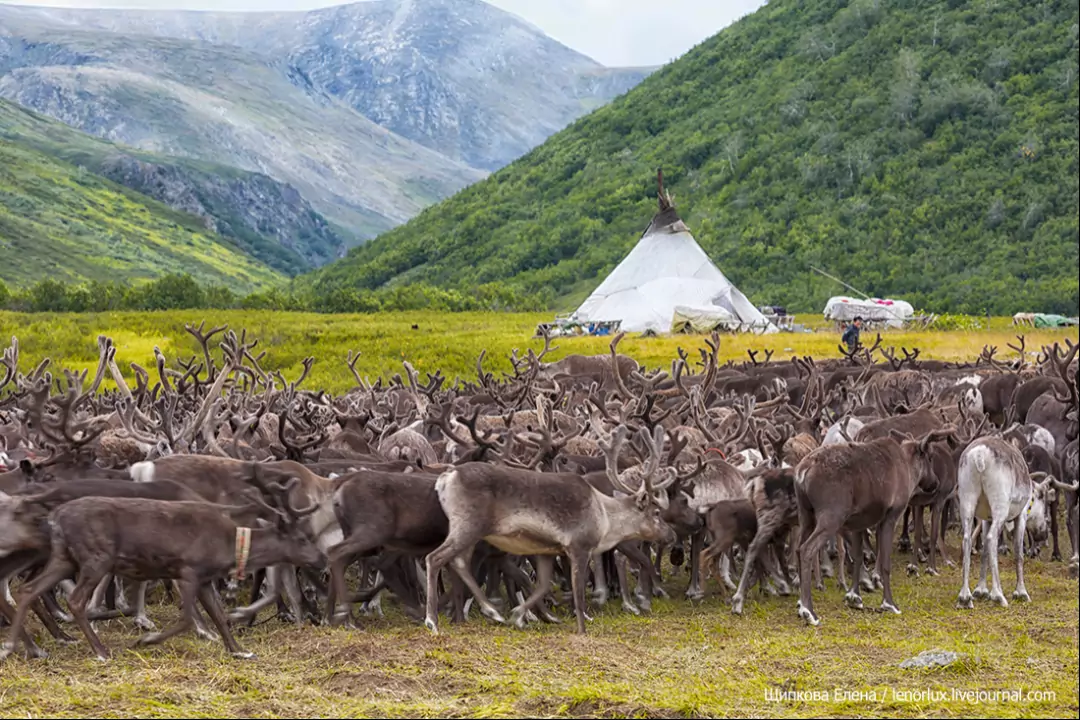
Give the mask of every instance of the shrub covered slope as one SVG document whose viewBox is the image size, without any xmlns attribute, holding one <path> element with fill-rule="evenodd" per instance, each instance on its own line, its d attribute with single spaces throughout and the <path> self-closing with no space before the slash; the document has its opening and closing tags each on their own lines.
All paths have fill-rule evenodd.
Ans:
<svg viewBox="0 0 1080 720">
<path fill-rule="evenodd" d="M 655 208 L 655 168 L 663 165 L 668 185 L 697 240 L 753 301 L 779 303 L 800 311 L 819 311 L 828 297 L 844 289 L 810 271 L 814 265 L 872 294 L 900 296 L 928 310 L 1003 314 L 1024 309 L 1076 313 L 1078 299 L 1078 1 L 1026 2 L 1019 0 L 774 0 L 653 75 L 621 99 L 582 119 L 522 159 L 313 276 L 318 292 L 421 282 L 464 288 L 501 281 L 526 292 L 550 291 L 568 303 L 593 288 L 636 242 Z"/>
</svg>

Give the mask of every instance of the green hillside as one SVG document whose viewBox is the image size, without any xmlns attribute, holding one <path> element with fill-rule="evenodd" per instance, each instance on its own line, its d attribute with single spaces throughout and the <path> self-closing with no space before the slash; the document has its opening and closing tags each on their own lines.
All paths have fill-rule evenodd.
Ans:
<svg viewBox="0 0 1080 720">
<path fill-rule="evenodd" d="M 267 176 L 216 163 L 161 155 L 115 144 L 78 131 L 69 126 L 4 99 L 0 99 L 0 137 L 36 149 L 70 164 L 79 166 L 181 211 L 197 215 L 248 254 L 282 273 L 294 275 L 307 271 L 337 256 L 344 242 L 296 190 Z"/>
<path fill-rule="evenodd" d="M 710 256 L 754 301 L 819 312 L 830 295 L 848 292 L 809 270 L 814 265 L 872 294 L 898 296 L 928 310 L 1007 313 L 1025 310 L 1076 312 L 1078 302 L 1078 2 L 1022 2 L 1018 0 L 774 0 L 653 75 L 624 97 L 579 121 L 525 157 L 312 276 L 314 287 L 323 295 L 343 286 L 365 288 L 420 282 L 463 288 L 502 280 L 527 293 L 548 290 L 564 299 L 593 287 L 632 248 L 655 210 L 655 169 L 661 165 L 682 216 Z"/>
<path fill-rule="evenodd" d="M 76 282 L 92 280 L 130 282 L 160 277 L 169 273 L 187 273 L 202 283 L 215 283 L 241 293 L 282 281 L 282 276 L 251 258 L 226 241 L 203 230 L 195 217 L 175 211 L 153 200 L 37 150 L 0 138 L 0 279 L 10 287 L 23 287 L 43 279 Z"/>
</svg>

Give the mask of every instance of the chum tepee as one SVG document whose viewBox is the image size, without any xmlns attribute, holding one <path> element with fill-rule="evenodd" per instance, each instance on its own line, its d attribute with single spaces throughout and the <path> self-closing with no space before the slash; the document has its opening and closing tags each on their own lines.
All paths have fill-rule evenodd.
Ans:
<svg viewBox="0 0 1080 720">
<path fill-rule="evenodd" d="M 659 210 L 634 248 L 570 317 L 576 322 L 621 322 L 621 330 L 632 332 L 653 331 L 663 334 L 671 330 L 676 313 L 691 322 L 697 318 L 711 319 L 733 330 L 760 333 L 773 333 L 779 331 L 725 276 L 703 251 L 677 213 L 669 196 L 664 190 L 660 174 Z"/>
</svg>

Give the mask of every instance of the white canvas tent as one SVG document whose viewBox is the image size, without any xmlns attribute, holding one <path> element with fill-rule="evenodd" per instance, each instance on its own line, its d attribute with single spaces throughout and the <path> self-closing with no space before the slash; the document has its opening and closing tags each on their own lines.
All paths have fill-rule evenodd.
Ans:
<svg viewBox="0 0 1080 720">
<path fill-rule="evenodd" d="M 574 321 L 587 322 L 621 321 L 621 330 L 629 332 L 655 331 L 662 334 L 671 331 L 677 306 L 704 310 L 715 308 L 728 313 L 737 320 L 735 329 L 745 332 L 774 333 L 779 331 L 724 275 L 709 258 L 677 215 L 669 197 L 661 190 L 659 211 L 640 240 L 629 254 L 571 316 Z"/>
</svg>

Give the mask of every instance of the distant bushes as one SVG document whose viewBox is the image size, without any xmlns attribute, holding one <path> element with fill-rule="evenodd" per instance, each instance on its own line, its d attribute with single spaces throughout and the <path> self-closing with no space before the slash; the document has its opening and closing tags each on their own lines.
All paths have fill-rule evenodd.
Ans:
<svg viewBox="0 0 1080 720">
<path fill-rule="evenodd" d="M 555 301 L 551 291 L 531 294 L 496 282 L 465 290 L 436 288 L 428 285 L 413 285 L 380 289 L 376 291 L 337 287 L 325 291 L 296 287 L 276 288 L 241 296 L 220 285 L 201 285 L 188 274 L 169 274 L 156 280 L 132 286 L 94 281 L 75 285 L 47 279 L 23 290 L 11 290 L 0 281 L 0 309 L 30 313 L 137 311 L 207 309 L 270 310 L 327 313 L 369 313 L 422 310 L 447 312 L 502 311 L 524 312 L 545 310 Z"/>
</svg>

